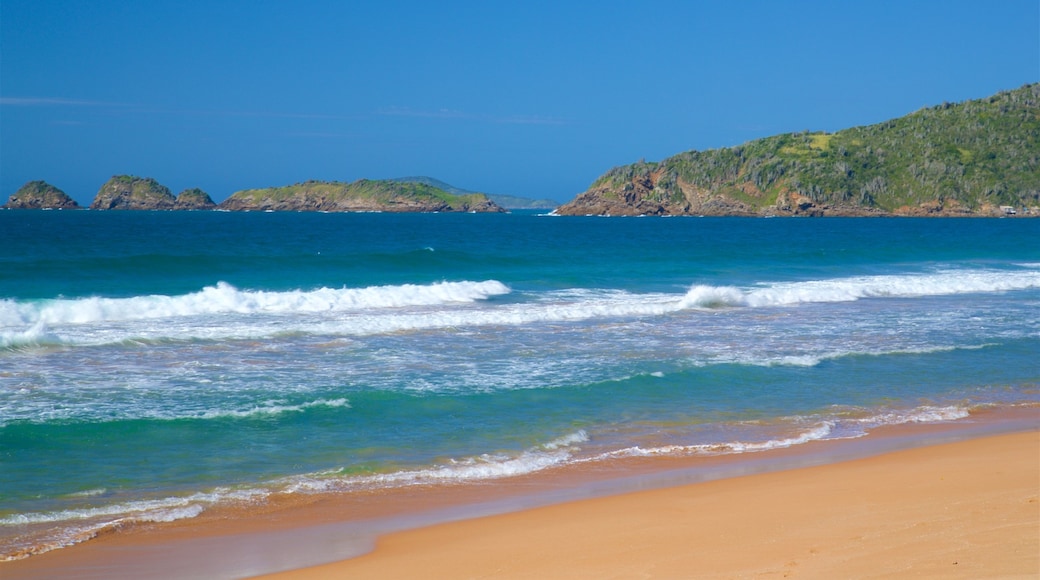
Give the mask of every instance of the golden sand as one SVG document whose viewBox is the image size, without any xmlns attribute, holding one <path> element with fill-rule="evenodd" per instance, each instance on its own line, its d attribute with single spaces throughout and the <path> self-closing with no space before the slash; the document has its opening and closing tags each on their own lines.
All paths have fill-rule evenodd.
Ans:
<svg viewBox="0 0 1040 580">
<path fill-rule="evenodd" d="M 351 560 L 268 576 L 273 579 L 362 578 L 820 578 L 919 577 L 938 578 L 1040 578 L 1040 433 L 1033 431 L 900 451 L 866 459 L 579 501 L 397 533 L 381 538 L 374 552 Z"/>
</svg>

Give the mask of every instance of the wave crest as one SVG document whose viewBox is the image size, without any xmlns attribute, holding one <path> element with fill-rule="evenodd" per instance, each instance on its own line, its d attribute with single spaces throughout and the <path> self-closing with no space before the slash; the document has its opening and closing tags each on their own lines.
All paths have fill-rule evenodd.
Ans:
<svg viewBox="0 0 1040 580">
<path fill-rule="evenodd" d="M 244 314 L 314 313 L 393 308 L 474 302 L 511 292 L 507 286 L 495 280 L 482 281 L 443 282 L 426 285 L 406 285 L 353 288 L 282 291 L 249 291 L 239 289 L 223 281 L 196 292 L 178 296 L 151 295 L 126 298 L 110 298 L 94 297 L 71 299 L 57 299 L 35 302 L 0 301 L 0 327 L 33 327 L 28 331 L 18 331 L 29 339 L 45 331 L 46 325 L 79 324 L 231 313 Z M 6 332 L 4 337 L 14 341 L 13 333 Z"/>
</svg>

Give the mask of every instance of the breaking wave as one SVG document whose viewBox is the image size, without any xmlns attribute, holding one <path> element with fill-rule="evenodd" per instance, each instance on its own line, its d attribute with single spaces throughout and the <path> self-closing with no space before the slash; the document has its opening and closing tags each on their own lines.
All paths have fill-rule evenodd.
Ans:
<svg viewBox="0 0 1040 580">
<path fill-rule="evenodd" d="M 150 295 L 127 298 L 107 298 L 95 297 L 72 299 L 57 299 L 39 302 L 19 303 L 10 300 L 0 301 L 0 326 L 11 326 L 19 324 L 46 325 L 122 321 L 231 313 L 244 314 L 315 313 L 473 302 L 511 292 L 502 282 L 491 280 L 482 282 L 444 282 L 427 285 L 408 285 L 334 289 L 325 288 L 309 291 L 298 290 L 282 292 L 241 290 L 223 281 L 198 292 L 177 296 Z"/>
<path fill-rule="evenodd" d="M 871 276 L 770 284 L 749 289 L 698 285 L 691 288 L 682 299 L 685 306 L 703 308 L 784 306 L 808 303 L 846 302 L 869 298 L 910 297 L 936 296 L 957 294 L 1001 292 L 1040 288 L 1040 271 L 952 270 L 928 274 Z"/>
<path fill-rule="evenodd" d="M 223 282 L 188 295 L 65 299 L 32 302 L 0 301 L 0 348 L 13 349 L 34 346 L 80 344 L 108 344 L 129 341 L 256 339 L 291 333 L 337 336 L 357 336 L 456 327 L 573 322 L 603 318 L 660 316 L 687 310 L 782 307 L 816 303 L 846 302 L 872 298 L 915 297 L 1002 292 L 1040 288 L 1040 270 L 952 270 L 933 273 L 855 277 L 795 282 L 764 283 L 749 287 L 694 285 L 683 294 L 639 293 L 606 289 L 577 289 L 523 293 L 515 300 L 470 306 L 513 291 L 500 281 L 464 282 L 278 292 L 241 290 Z"/>
</svg>

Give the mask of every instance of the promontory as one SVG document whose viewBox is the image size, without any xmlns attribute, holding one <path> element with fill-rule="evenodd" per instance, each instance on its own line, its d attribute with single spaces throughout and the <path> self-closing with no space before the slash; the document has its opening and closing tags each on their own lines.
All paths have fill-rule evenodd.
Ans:
<svg viewBox="0 0 1040 580">
<path fill-rule="evenodd" d="M 555 211 L 561 215 L 657 215 L 954 216 L 1040 215 L 1040 83 L 976 100 L 933 106 L 890 121 L 831 133 L 815 132 L 788 133 L 756 140 L 734 147 L 681 153 L 658 162 L 642 162 L 612 169 L 592 183 L 589 189 Z"/>
<path fill-rule="evenodd" d="M 288 186 L 238 191 L 218 205 L 219 209 L 238 211 L 263 211 L 388 212 L 502 212 L 506 211 L 482 194 L 454 195 L 426 183 L 362 179 L 351 183 L 320 181 L 309 181 Z"/>
</svg>

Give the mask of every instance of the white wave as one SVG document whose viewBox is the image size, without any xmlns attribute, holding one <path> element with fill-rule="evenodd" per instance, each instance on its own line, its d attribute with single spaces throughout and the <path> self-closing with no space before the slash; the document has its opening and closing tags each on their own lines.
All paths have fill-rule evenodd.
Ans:
<svg viewBox="0 0 1040 580">
<path fill-rule="evenodd" d="M 701 444 L 683 445 L 677 444 L 646 448 L 636 446 L 607 452 L 585 461 L 595 461 L 613 458 L 688 455 L 716 455 L 755 452 L 786 448 L 815 441 L 857 438 L 866 436 L 871 428 L 912 423 L 928 423 L 954 421 L 971 416 L 967 408 L 959 406 L 933 406 L 925 405 L 916 408 L 875 412 L 865 416 L 848 416 L 862 413 L 862 409 L 847 410 L 822 419 L 812 427 L 789 437 L 754 442 L 740 441 L 727 441 Z M 796 417 L 796 421 L 803 420 Z"/>
<path fill-rule="evenodd" d="M 765 288 L 751 290 L 745 297 L 746 305 L 755 307 L 820 302 L 837 302 L 852 301 L 867 298 L 936 296 L 975 293 L 988 293 L 1040 288 L 1040 271 L 949 270 L 928 274 L 869 276 L 837 279 L 775 284 Z"/>
<path fill-rule="evenodd" d="M 566 435 L 543 445 L 542 448 L 548 450 L 553 450 L 572 447 L 580 443 L 585 443 L 589 441 L 589 438 L 585 430 L 580 430 L 574 433 Z"/>
<path fill-rule="evenodd" d="M 598 319 L 664 316 L 686 310 L 714 310 L 722 308 L 762 308 L 892 297 L 912 297 L 970 293 L 985 293 L 1040 288 L 1040 270 L 951 270 L 932 273 L 874 276 L 765 284 L 749 287 L 694 285 L 683 294 L 639 293 L 605 289 L 575 289 L 522 295 L 518 301 L 472 305 L 512 290 L 497 280 L 390 286 L 351 289 L 277 292 L 243 291 L 223 283 L 183 296 L 143 296 L 123 299 L 91 298 L 24 303 L 0 300 L 0 346 L 44 343 L 89 345 L 158 340 L 250 340 L 295 333 L 328 336 L 360 336 L 453 328 L 578 322 Z M 783 364 L 812 365 L 812 360 L 791 360 Z"/>
<path fill-rule="evenodd" d="M 589 441 L 584 429 L 515 455 L 499 454 L 488 454 L 456 460 L 451 460 L 444 464 L 425 468 L 361 476 L 333 477 L 329 474 L 297 477 L 287 481 L 282 489 L 283 493 L 304 493 L 325 492 L 346 489 L 375 487 L 379 488 L 486 480 L 524 475 L 567 463 L 578 449 L 577 445 Z"/>
<path fill-rule="evenodd" d="M 739 441 L 686 445 L 668 445 L 650 448 L 644 448 L 636 446 L 608 452 L 592 459 L 593 461 L 612 458 L 629 457 L 641 457 L 696 454 L 730 454 L 763 451 L 785 448 L 823 439 L 831 438 L 834 427 L 834 421 L 824 421 L 809 429 L 792 437 L 768 440 L 760 442 L 747 442 Z"/>
<path fill-rule="evenodd" d="M 909 423 L 926 423 L 952 421 L 969 417 L 970 413 L 968 409 L 960 406 L 945 406 L 941 407 L 929 406 L 923 406 L 913 409 L 888 411 L 853 420 L 857 423 L 871 426 L 898 425 Z"/>
<path fill-rule="evenodd" d="M 84 520 L 108 517 L 132 517 L 139 521 L 169 521 L 179 514 L 185 517 L 193 517 L 202 511 L 205 506 L 223 502 L 245 502 L 261 500 L 267 496 L 267 492 L 257 489 L 235 490 L 228 488 L 218 488 L 209 492 L 202 492 L 180 497 L 172 497 L 154 500 L 139 500 L 80 509 L 60 510 L 52 512 L 39 512 L 15 514 L 0 517 L 0 526 L 9 526 Z"/>
<path fill-rule="evenodd" d="M 281 401 L 267 401 L 261 405 L 257 405 L 249 409 L 230 411 L 221 411 L 217 410 L 207 411 L 200 414 L 174 418 L 195 418 L 206 419 L 229 418 L 242 418 L 272 415 L 294 412 L 301 412 L 307 409 L 317 407 L 346 408 L 350 407 L 349 401 L 344 398 L 330 400 L 320 399 L 296 405 L 288 405 Z"/>
<path fill-rule="evenodd" d="M 241 290 L 223 282 L 204 288 L 198 292 L 177 296 L 154 295 L 125 298 L 109 298 L 95 297 L 72 299 L 58 299 L 36 302 L 0 301 L 0 326 L 7 327 L 107 322 L 233 313 L 241 314 L 320 313 L 474 302 L 510 292 L 509 288 L 500 282 L 490 280 L 481 282 L 444 282 L 427 285 L 407 285 L 333 289 L 325 288 L 308 291 L 299 290 L 282 292 Z"/>
<path fill-rule="evenodd" d="M 109 491 L 105 488 L 96 488 L 68 494 L 68 497 L 78 497 L 82 498 L 103 495 Z"/>
<path fill-rule="evenodd" d="M 918 274 L 868 276 L 771 284 L 745 289 L 729 286 L 715 286 L 695 285 L 688 290 L 682 301 L 687 308 L 754 307 L 782 306 L 811 303 L 846 302 L 869 298 L 896 297 L 914 297 L 997 292 L 1040 288 L 1040 271 L 949 270 L 935 273 Z"/>
<path fill-rule="evenodd" d="M 133 515 L 86 524 L 51 529 L 36 537 L 22 539 L 22 545 L 0 546 L 0 562 L 18 560 L 74 545 L 94 538 L 103 531 L 134 523 L 165 523 L 196 517 L 204 511 L 204 506 L 193 504 L 188 506 L 139 512 Z"/>
<path fill-rule="evenodd" d="M 57 345 L 62 343 L 61 338 L 51 332 L 47 326 L 41 321 L 37 321 L 25 330 L 6 330 L 0 329 L 0 349 L 15 349 L 25 347 L 32 347 L 46 345 Z M 0 301 L 0 311 L 4 310 L 4 304 Z"/>
</svg>

